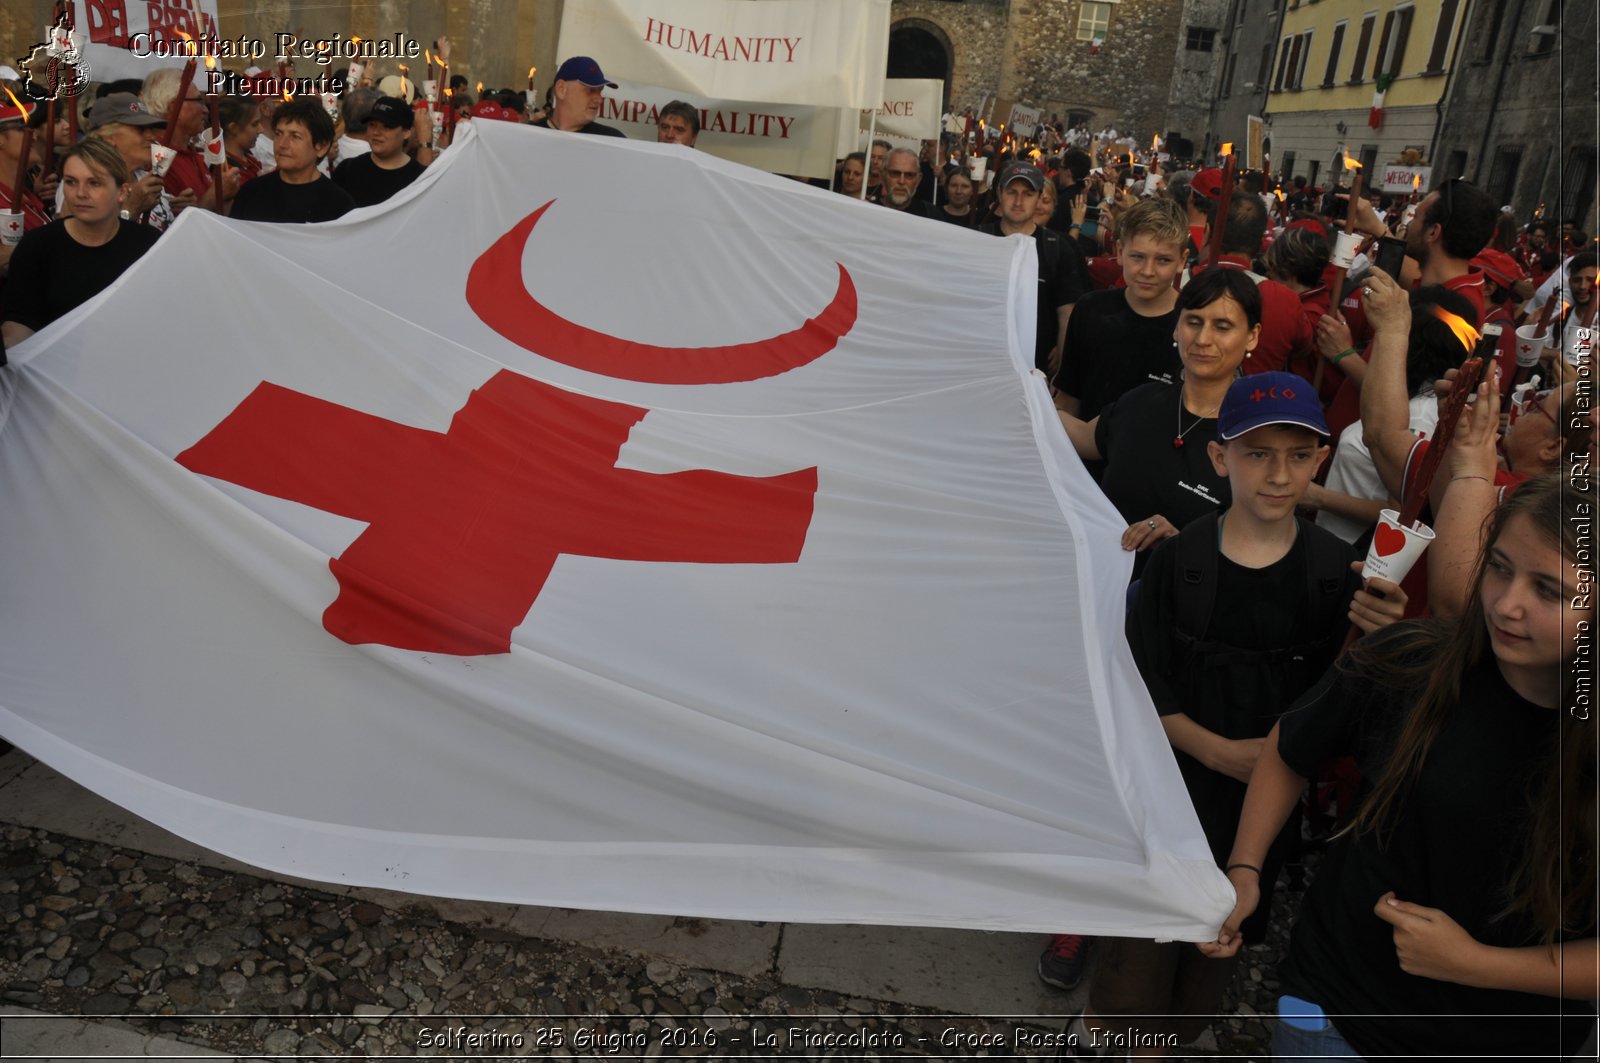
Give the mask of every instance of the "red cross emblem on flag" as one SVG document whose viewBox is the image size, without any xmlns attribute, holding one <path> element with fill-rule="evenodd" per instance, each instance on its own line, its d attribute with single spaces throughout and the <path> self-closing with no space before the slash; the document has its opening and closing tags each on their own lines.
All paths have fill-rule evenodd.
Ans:
<svg viewBox="0 0 1600 1063">
<path fill-rule="evenodd" d="M 724 564 L 794 563 L 805 544 L 818 480 L 815 467 L 765 478 L 701 470 L 658 474 L 615 468 L 620 449 L 649 410 L 572 393 L 505 370 L 472 393 L 444 433 L 418 429 L 264 382 L 215 428 L 175 459 L 189 470 L 367 523 L 367 527 L 330 566 L 341 590 L 322 618 L 325 629 L 344 641 L 461 655 L 509 653 L 511 633 L 533 606 L 560 554 L 637 561 Z M 661 368 L 648 353 L 660 349 L 675 381 L 752 379 L 811 361 L 833 347 L 856 321 L 854 290 L 841 266 L 840 289 L 828 309 L 793 332 L 749 346 L 755 369 L 739 369 L 738 348 L 651 349 L 590 332 L 541 308 L 543 328 L 518 331 L 518 340 L 557 360 L 582 367 L 599 358 L 617 376 L 659 380 Z M 520 252 L 543 207 L 481 256 L 469 279 L 468 300 L 474 305 L 505 300 L 504 282 L 485 266 L 513 244 L 518 267 L 507 275 L 521 289 Z"/>
</svg>

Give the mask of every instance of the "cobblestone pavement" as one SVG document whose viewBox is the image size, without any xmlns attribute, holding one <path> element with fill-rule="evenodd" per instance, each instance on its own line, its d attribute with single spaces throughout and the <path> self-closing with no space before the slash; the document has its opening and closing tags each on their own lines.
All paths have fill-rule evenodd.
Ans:
<svg viewBox="0 0 1600 1063">
<path fill-rule="evenodd" d="M 199 1043 L 230 1055 L 322 1057 L 413 1055 L 629 1059 L 661 1056 L 839 1058 L 965 1056 L 1049 1058 L 1048 1034 L 1060 1029 L 1059 1020 L 956 1019 L 925 1009 L 782 984 L 773 976 L 746 978 L 621 952 L 539 940 L 501 929 L 449 923 L 423 908 L 388 909 L 374 903 L 13 825 L 0 831 L 0 1002 L 51 1014 L 120 1017 L 144 1033 Z M 1272 1013 L 1276 962 L 1292 897 L 1282 890 L 1272 940 L 1251 950 L 1215 1035 L 1222 1056 L 1263 1059 L 1267 1031 L 1258 1016 Z"/>
</svg>

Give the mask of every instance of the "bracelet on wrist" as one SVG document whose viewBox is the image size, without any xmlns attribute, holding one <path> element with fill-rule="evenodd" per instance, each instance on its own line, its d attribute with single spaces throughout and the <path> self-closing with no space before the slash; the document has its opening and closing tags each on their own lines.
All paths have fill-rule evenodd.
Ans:
<svg viewBox="0 0 1600 1063">
<path fill-rule="evenodd" d="M 1351 347 L 1345 349 L 1332 357 L 1330 361 L 1335 367 L 1339 362 L 1348 357 L 1359 353 L 1356 348 Z"/>
<path fill-rule="evenodd" d="M 1489 478 L 1481 475 L 1471 474 L 1464 474 L 1451 477 L 1451 482 L 1468 479 L 1474 479 L 1483 481 L 1487 483 L 1492 482 Z"/>
<path fill-rule="evenodd" d="M 1234 863 L 1226 866 L 1224 870 L 1225 874 L 1237 869 L 1246 869 L 1255 872 L 1258 878 L 1263 874 L 1260 867 L 1246 863 Z"/>
</svg>

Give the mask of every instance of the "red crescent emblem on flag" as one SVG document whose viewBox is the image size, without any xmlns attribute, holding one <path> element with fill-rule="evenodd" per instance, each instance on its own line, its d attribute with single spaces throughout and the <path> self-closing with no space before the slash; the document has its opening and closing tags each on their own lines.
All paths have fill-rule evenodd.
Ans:
<svg viewBox="0 0 1600 1063">
<path fill-rule="evenodd" d="M 774 376 L 810 363 L 830 351 L 856 323 L 858 307 L 856 289 L 846 269 L 840 263 L 838 285 L 832 300 L 822 311 L 793 330 L 764 340 L 716 347 L 664 347 L 630 341 L 589 329 L 561 317 L 534 298 L 522 282 L 522 255 L 530 234 L 553 200 L 534 211 L 496 241 L 473 263 L 467 282 L 466 299 L 479 318 L 500 335 L 523 348 L 566 365 L 618 379 L 661 384 L 705 384 L 749 381 Z"/>
</svg>

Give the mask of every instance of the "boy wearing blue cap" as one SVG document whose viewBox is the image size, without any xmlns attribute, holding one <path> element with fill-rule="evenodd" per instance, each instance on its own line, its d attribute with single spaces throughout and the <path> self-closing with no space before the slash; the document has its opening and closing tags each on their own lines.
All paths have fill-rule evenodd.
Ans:
<svg viewBox="0 0 1600 1063">
<path fill-rule="evenodd" d="M 1402 618 L 1405 596 L 1391 582 L 1374 579 L 1362 590 L 1361 562 L 1347 543 L 1295 514 L 1327 452 L 1328 429 L 1317 393 L 1308 381 L 1288 372 L 1266 372 L 1234 381 L 1218 412 L 1218 438 L 1206 445 L 1216 472 L 1230 481 L 1231 503 L 1223 513 L 1196 519 L 1156 548 L 1143 574 L 1126 626 L 1130 646 L 1172 744 L 1188 793 L 1220 868 L 1231 849 L 1251 769 L 1276 716 L 1317 681 L 1334 659 L 1350 621 L 1367 633 Z M 1109 939 L 1093 979 L 1087 1010 L 1068 1028 L 1079 1055 L 1095 1055 L 1094 1048 L 1119 1045 L 1167 1050 L 1192 1041 L 1205 1030 L 1234 971 L 1229 961 L 1209 959 L 1188 943 Z M 1255 926 L 1244 926 L 1245 941 L 1261 941 L 1286 838 L 1297 822 L 1284 829 L 1258 873 L 1263 897 Z"/>
</svg>

